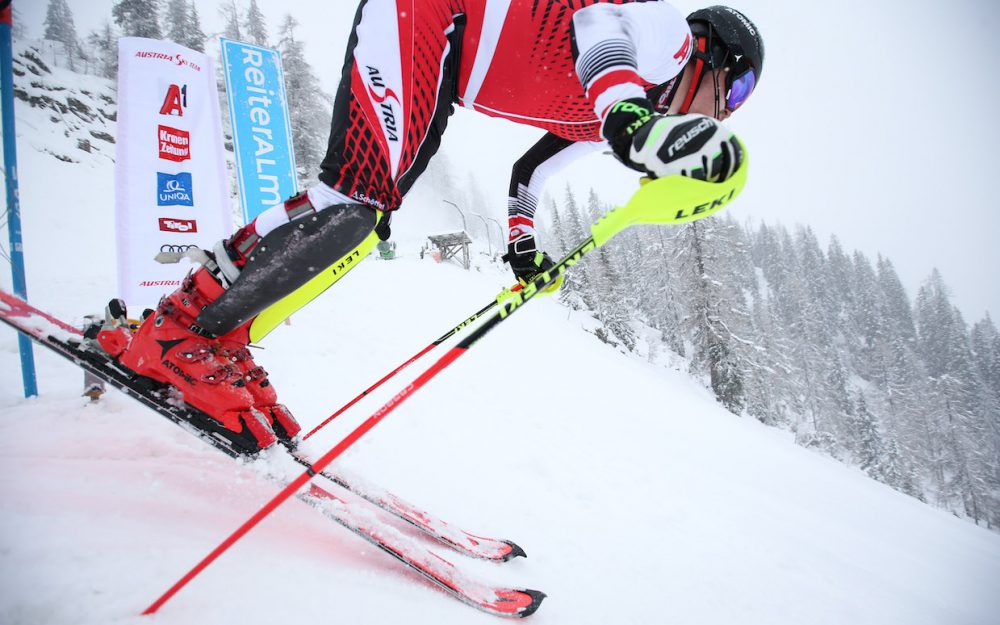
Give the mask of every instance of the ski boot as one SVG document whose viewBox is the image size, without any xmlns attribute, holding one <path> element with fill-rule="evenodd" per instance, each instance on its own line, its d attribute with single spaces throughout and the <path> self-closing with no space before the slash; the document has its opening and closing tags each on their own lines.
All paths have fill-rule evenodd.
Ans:
<svg viewBox="0 0 1000 625">
<path fill-rule="evenodd" d="M 156 309 L 147 316 L 133 334 L 124 318 L 124 309 L 119 300 L 113 300 L 109 307 L 108 318 L 112 320 L 97 335 L 98 342 L 105 351 L 125 367 L 138 374 L 172 386 L 180 391 L 185 402 L 219 422 L 244 448 L 261 449 L 269 447 L 277 441 L 268 416 L 256 409 L 254 395 L 248 387 L 243 371 L 222 354 L 225 350 L 220 342 L 202 331 L 194 321 L 201 310 L 225 290 L 206 268 L 202 267 L 187 276 L 179 289 L 162 299 Z"/>
<path fill-rule="evenodd" d="M 246 388 L 253 398 L 255 408 L 267 417 L 277 438 L 285 444 L 294 447 L 294 438 L 302 429 L 285 405 L 278 403 L 276 392 L 268 377 L 266 370 L 255 363 L 249 348 L 249 322 L 233 331 L 219 338 L 215 351 L 219 357 L 237 369 L 245 382 Z"/>
<path fill-rule="evenodd" d="M 268 417 L 275 433 L 283 443 L 294 447 L 294 438 L 302 429 L 286 406 L 278 402 L 276 392 L 265 369 L 255 363 L 249 349 L 251 320 L 219 338 L 218 354 L 240 371 L 248 390 L 254 397 L 254 406 Z M 218 267 L 219 279 L 228 286 L 237 280 L 249 257 L 261 239 L 255 231 L 254 221 L 238 230 L 228 239 L 220 241 L 214 247 L 214 257 Z M 311 211 L 307 196 L 301 194 L 286 202 L 286 211 L 301 205 Z"/>
</svg>

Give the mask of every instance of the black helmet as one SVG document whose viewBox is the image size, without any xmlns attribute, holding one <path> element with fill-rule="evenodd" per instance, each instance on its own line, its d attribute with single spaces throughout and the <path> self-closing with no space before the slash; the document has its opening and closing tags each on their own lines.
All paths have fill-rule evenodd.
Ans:
<svg viewBox="0 0 1000 625">
<path fill-rule="evenodd" d="M 757 27 L 742 13 L 730 7 L 715 5 L 691 13 L 687 19 L 693 35 L 707 38 L 709 43 L 709 56 L 715 68 L 730 67 L 737 73 L 741 72 L 747 64 L 753 68 L 756 82 L 760 80 L 765 54 L 764 42 Z"/>
<path fill-rule="evenodd" d="M 725 103 L 727 109 L 734 110 L 746 101 L 759 82 L 764 60 L 764 43 L 756 26 L 742 13 L 727 6 L 715 5 L 691 13 L 687 18 L 694 40 L 692 44 L 692 79 L 685 94 L 677 94 L 680 83 L 679 77 L 647 90 L 647 94 L 657 112 L 665 114 L 676 95 L 682 98 L 679 113 L 687 113 L 708 70 L 728 68 Z M 719 116 L 718 101 L 715 116 Z"/>
</svg>

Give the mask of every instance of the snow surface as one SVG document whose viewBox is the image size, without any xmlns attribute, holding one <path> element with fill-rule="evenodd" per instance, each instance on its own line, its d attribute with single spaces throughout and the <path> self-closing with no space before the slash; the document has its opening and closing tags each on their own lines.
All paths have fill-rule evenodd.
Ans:
<svg viewBox="0 0 1000 625">
<path fill-rule="evenodd" d="M 549 596 L 531 621 L 540 624 L 980 624 L 1000 623 L 1000 536 L 893 491 L 852 469 L 795 445 L 787 434 L 729 414 L 661 348 L 645 358 L 620 353 L 585 332 L 594 322 L 547 299 L 539 299 L 507 321 L 381 423 L 344 456 L 340 464 L 472 532 L 513 539 L 529 556 L 501 565 L 446 556 L 497 582 L 544 590 Z M 0 327 L 0 622 L 9 625 L 154 623 L 158 625 L 287 623 L 464 624 L 497 622 L 447 596 L 371 546 L 293 499 L 265 521 L 151 618 L 137 614 L 278 491 L 276 487 L 115 391 L 94 405 L 82 396 L 82 373 L 36 347 L 42 397 L 22 399 L 15 334 Z M 442 229 L 413 218 L 434 195 L 419 189 L 397 221 L 400 259 L 367 261 L 267 339 L 257 356 L 306 430 L 487 302 L 511 277 L 477 251 L 472 272 L 416 256 L 422 234 Z M 114 296 L 112 170 L 100 156 L 72 164 L 25 147 L 19 152 L 29 293 L 34 304 L 75 323 Z M 329 448 L 442 353 L 440 348 L 327 427 L 309 442 L 317 455 Z"/>
</svg>

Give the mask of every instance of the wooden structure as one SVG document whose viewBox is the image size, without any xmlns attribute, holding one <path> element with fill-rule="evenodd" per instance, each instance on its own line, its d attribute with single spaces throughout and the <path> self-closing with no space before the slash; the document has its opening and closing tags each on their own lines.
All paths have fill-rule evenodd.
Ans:
<svg viewBox="0 0 1000 625">
<path fill-rule="evenodd" d="M 471 241 L 465 231 L 460 232 L 429 236 L 428 238 L 440 253 L 441 261 L 445 261 L 456 257 L 461 252 L 461 258 L 460 263 L 467 271 L 470 267 L 470 260 L 469 245 Z"/>
</svg>

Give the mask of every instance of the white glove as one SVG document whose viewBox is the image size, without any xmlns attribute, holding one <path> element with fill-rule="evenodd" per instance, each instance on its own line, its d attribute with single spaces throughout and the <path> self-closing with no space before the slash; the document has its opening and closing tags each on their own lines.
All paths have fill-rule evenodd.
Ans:
<svg viewBox="0 0 1000 625">
<path fill-rule="evenodd" d="M 701 115 L 690 114 L 677 116 L 650 115 L 647 122 L 632 133 L 632 143 L 628 155 L 628 165 L 655 178 L 673 175 L 680 175 L 710 182 L 720 182 L 732 176 L 743 162 L 743 150 L 735 135 L 713 118 Z"/>
</svg>

